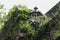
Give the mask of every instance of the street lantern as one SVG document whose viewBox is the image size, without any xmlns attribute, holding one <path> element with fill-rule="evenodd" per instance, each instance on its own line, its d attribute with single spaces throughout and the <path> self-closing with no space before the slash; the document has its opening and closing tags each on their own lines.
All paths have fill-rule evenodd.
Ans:
<svg viewBox="0 0 60 40">
<path fill-rule="evenodd" d="M 40 13 L 37 9 L 39 8 L 35 7 L 34 6 L 34 11 L 30 13 L 30 17 L 31 25 L 36 31 L 38 29 L 39 23 L 41 20 L 40 18 L 43 16 L 42 13 Z"/>
<path fill-rule="evenodd" d="M 37 9 L 39 8 L 35 7 L 34 6 L 34 11 L 30 13 L 30 20 L 33 22 L 39 22 L 40 20 L 41 15 L 42 17 L 42 13 L 40 13 Z"/>
</svg>

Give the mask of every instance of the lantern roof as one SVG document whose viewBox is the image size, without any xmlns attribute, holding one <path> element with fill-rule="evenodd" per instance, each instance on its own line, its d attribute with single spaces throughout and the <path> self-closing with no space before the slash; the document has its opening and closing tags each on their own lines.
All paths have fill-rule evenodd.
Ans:
<svg viewBox="0 0 60 40">
<path fill-rule="evenodd" d="M 29 15 L 34 14 L 32 15 L 37 14 L 37 16 L 42 16 L 43 14 L 39 11 L 36 10 L 39 8 L 35 7 L 34 6 L 34 11 L 30 13 L 31 14 Z"/>
</svg>

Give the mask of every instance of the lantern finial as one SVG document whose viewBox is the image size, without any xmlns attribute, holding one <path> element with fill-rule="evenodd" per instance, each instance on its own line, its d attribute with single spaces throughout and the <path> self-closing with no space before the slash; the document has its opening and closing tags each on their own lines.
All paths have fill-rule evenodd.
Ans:
<svg viewBox="0 0 60 40">
<path fill-rule="evenodd" d="M 36 7 L 34 7 L 35 12 L 38 8 Z"/>
</svg>

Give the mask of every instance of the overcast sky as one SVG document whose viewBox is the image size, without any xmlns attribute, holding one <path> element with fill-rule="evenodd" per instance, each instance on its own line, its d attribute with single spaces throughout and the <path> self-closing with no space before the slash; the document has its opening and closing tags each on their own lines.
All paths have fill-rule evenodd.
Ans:
<svg viewBox="0 0 60 40">
<path fill-rule="evenodd" d="M 23 5 L 24 5 L 28 7 L 29 9 L 33 9 L 35 6 L 38 7 L 39 11 L 40 11 L 44 14 L 48 11 L 55 5 L 60 1 L 60 0 L 0 0 L 0 4 L 4 4 L 5 5 L 4 8 L 5 6 L 7 13 L 13 6 L 14 5 L 20 5 L 18 4 Z"/>
</svg>

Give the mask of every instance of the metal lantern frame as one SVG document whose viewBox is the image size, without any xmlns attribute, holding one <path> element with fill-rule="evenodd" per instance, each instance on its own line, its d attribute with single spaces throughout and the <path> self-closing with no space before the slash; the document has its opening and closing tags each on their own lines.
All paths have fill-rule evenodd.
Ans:
<svg viewBox="0 0 60 40">
<path fill-rule="evenodd" d="M 34 11 L 30 13 L 30 18 L 34 18 L 33 17 L 36 19 L 39 17 L 43 16 L 41 12 L 37 10 L 39 8 L 35 7 L 34 6 Z M 40 20 L 39 19 L 39 21 L 40 21 Z"/>
</svg>

